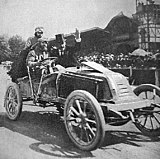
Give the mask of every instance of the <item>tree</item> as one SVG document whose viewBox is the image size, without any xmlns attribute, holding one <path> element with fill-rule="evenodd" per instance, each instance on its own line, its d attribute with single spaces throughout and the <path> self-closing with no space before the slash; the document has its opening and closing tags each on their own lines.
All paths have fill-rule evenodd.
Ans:
<svg viewBox="0 0 160 159">
<path fill-rule="evenodd" d="M 11 50 L 10 51 L 8 43 L 7 38 L 4 37 L 6 36 L 0 36 L 0 63 L 3 61 L 10 60 Z"/>
<path fill-rule="evenodd" d="M 17 35 L 13 36 L 8 40 L 8 41 L 10 49 L 11 50 L 13 59 L 17 57 L 18 54 L 19 56 L 20 51 L 24 48 L 25 44 L 25 42 L 22 38 L 21 36 Z"/>
</svg>

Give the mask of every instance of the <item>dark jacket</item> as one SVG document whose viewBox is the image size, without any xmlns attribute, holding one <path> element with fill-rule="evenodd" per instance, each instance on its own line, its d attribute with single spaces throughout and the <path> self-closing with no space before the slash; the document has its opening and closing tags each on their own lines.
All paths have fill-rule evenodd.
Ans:
<svg viewBox="0 0 160 159">
<path fill-rule="evenodd" d="M 62 65 L 64 67 L 74 67 L 79 65 L 79 64 L 76 57 L 76 54 L 79 50 L 80 52 L 81 46 L 81 42 L 75 42 L 75 46 L 65 46 L 65 47 L 64 51 L 59 48 L 53 48 L 51 52 L 50 56 L 54 56 L 58 57 L 58 59 L 56 63 Z"/>
<path fill-rule="evenodd" d="M 11 66 L 11 70 L 6 73 L 9 74 L 13 82 L 17 82 L 17 78 L 20 78 L 28 75 L 27 70 L 26 64 L 26 60 L 28 53 L 30 49 L 31 48 L 27 48 L 27 49 L 22 50 L 16 59 L 12 64 Z"/>
</svg>

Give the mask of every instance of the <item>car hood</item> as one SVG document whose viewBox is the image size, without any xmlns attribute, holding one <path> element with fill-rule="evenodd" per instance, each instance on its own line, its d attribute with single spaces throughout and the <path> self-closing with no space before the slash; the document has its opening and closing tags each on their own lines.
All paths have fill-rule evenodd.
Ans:
<svg viewBox="0 0 160 159">
<path fill-rule="evenodd" d="M 82 62 L 82 65 L 86 66 L 92 69 L 97 71 L 97 73 L 95 72 L 88 72 L 88 74 L 98 76 L 103 76 L 107 79 L 108 83 L 109 84 L 112 91 L 113 92 L 115 93 L 115 98 L 122 99 L 123 97 L 123 100 L 128 99 L 128 97 L 131 99 L 137 99 L 137 97 L 133 92 L 131 86 L 130 86 L 128 81 L 126 77 L 123 75 L 119 73 L 115 72 L 112 71 L 105 67 L 100 64 L 93 62 Z"/>
</svg>

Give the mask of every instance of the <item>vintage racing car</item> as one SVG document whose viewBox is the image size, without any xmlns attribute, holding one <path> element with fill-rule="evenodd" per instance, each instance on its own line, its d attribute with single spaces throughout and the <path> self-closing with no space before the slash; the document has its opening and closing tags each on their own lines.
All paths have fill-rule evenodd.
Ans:
<svg viewBox="0 0 160 159">
<path fill-rule="evenodd" d="M 17 120 L 22 112 L 23 101 L 32 100 L 35 106 L 47 107 L 50 106 L 56 106 L 60 113 L 63 113 L 66 130 L 72 142 L 79 148 L 83 150 L 90 151 L 100 147 L 105 137 L 106 125 L 119 126 L 125 124 L 130 121 L 132 121 L 138 129 L 146 135 L 151 136 L 156 136 L 160 134 L 160 90 L 158 87 L 151 85 L 142 85 L 133 90 L 129 84 L 127 78 L 120 74 L 112 71 L 94 62 L 82 62 L 79 68 L 75 67 L 65 68 L 58 65 L 54 65 L 56 57 L 45 59 L 50 61 L 50 65 L 41 67 L 41 76 L 38 82 L 31 79 L 31 72 L 28 67 L 28 76 L 21 78 L 19 78 L 17 83 L 11 83 L 8 87 L 5 94 L 4 106 L 8 117 L 12 120 Z"/>
</svg>

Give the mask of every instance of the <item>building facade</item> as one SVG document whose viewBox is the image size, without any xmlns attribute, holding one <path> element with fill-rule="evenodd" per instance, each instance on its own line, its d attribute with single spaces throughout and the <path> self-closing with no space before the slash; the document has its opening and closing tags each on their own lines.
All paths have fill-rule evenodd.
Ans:
<svg viewBox="0 0 160 159">
<path fill-rule="evenodd" d="M 110 34 L 111 40 L 111 44 L 112 51 L 115 55 L 116 54 L 122 53 L 127 54 L 133 51 L 138 48 L 138 25 L 136 21 L 132 18 L 130 18 L 124 15 L 122 11 L 121 13 L 114 17 L 113 17 L 104 30 L 108 31 Z"/>
<path fill-rule="evenodd" d="M 147 0 L 145 1 L 140 0 L 136 0 L 136 12 L 134 15 L 138 22 L 138 39 L 139 47 L 147 51 L 155 53 L 158 50 L 160 50 L 160 1 Z"/>
</svg>

